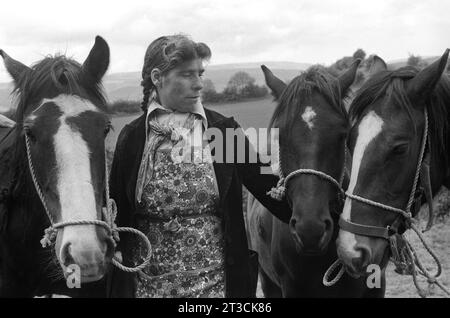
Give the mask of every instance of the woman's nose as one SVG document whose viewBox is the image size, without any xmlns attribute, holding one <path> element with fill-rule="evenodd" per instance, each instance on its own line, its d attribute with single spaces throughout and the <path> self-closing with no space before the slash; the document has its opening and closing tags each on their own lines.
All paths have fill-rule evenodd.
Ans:
<svg viewBox="0 0 450 318">
<path fill-rule="evenodd" d="M 199 90 L 203 89 L 203 80 L 199 77 L 197 77 L 194 81 L 193 85 L 193 89 L 196 91 L 201 91 Z"/>
</svg>

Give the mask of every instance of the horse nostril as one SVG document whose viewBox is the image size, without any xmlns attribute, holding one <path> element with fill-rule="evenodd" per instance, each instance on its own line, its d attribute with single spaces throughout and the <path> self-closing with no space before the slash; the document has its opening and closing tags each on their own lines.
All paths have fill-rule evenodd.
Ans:
<svg viewBox="0 0 450 318">
<path fill-rule="evenodd" d="M 295 233 L 296 231 L 296 224 L 297 222 L 295 218 L 291 218 L 289 224 L 289 228 L 291 232 L 291 233 Z"/>
<path fill-rule="evenodd" d="M 333 222 L 332 220 L 327 218 L 327 220 L 326 218 L 324 222 L 325 224 L 325 233 L 331 232 L 333 227 Z"/>
<path fill-rule="evenodd" d="M 369 264 L 371 258 L 371 254 L 370 249 L 364 246 L 357 246 L 356 245 L 355 250 L 361 253 L 360 257 L 353 259 L 353 264 L 359 271 L 363 271 Z"/>
<path fill-rule="evenodd" d="M 61 249 L 61 260 L 64 265 L 65 266 L 67 267 L 68 266 L 75 263 L 75 262 L 71 254 L 71 243 L 66 243 Z"/>
</svg>

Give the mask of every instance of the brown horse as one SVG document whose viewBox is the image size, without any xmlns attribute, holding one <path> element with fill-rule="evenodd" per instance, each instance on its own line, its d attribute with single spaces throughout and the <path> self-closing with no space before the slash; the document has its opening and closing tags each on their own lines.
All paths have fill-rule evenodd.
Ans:
<svg viewBox="0 0 450 318">
<path fill-rule="evenodd" d="M 0 297 L 26 297 L 51 293 L 70 294 L 82 292 L 76 289 L 72 290 L 67 289 L 65 278 L 71 265 L 75 265 L 80 269 L 78 280 L 82 284 L 101 280 L 111 260 L 113 249 L 113 242 L 106 229 L 91 223 L 102 219 L 102 208 L 104 204 L 105 182 L 105 138 L 110 126 L 106 110 L 106 102 L 100 87 L 100 82 L 109 65 L 109 47 L 101 37 L 97 37 L 95 43 L 83 65 L 63 56 L 47 57 L 30 68 L 9 57 L 4 51 L 0 50 L 7 69 L 14 81 L 19 100 L 15 118 L 17 122 L 12 128 L 2 129 L 4 138 L 0 143 L 1 200 L 0 205 Z M 54 243 L 50 240 L 51 236 L 41 241 L 45 229 L 53 223 L 87 221 L 92 224 L 68 225 L 56 230 Z M 45 244 L 51 245 L 44 249 Z"/>
<path fill-rule="evenodd" d="M 443 185 L 450 187 L 450 78 L 444 73 L 449 53 L 448 49 L 441 58 L 421 71 L 411 67 L 407 67 L 392 71 L 382 70 L 367 82 L 358 93 L 350 108 L 350 113 L 354 124 L 349 137 L 349 147 L 353 154 L 353 161 L 349 187 L 341 221 L 342 227 L 339 234 L 338 253 L 348 272 L 356 276 L 362 275 L 370 264 L 376 264 L 385 269 L 391 255 L 390 240 L 393 235 L 404 233 L 409 218 L 418 210 L 413 207 L 418 188 L 416 184 L 428 184 L 430 196 Z M 429 174 L 419 173 L 429 157 Z"/>
<path fill-rule="evenodd" d="M 249 196 L 248 209 L 248 228 L 252 248 L 259 252 L 260 276 L 263 291 L 266 297 L 356 297 L 361 296 L 374 297 L 383 295 L 384 290 L 369 290 L 363 278 L 355 280 L 345 274 L 338 283 L 331 287 L 327 287 L 322 284 L 322 278 L 327 269 L 337 258 L 335 241 L 338 233 L 337 224 L 339 214 L 342 208 L 342 198 L 340 194 L 340 187 L 335 180 L 342 180 L 345 163 L 345 143 L 349 127 L 348 117 L 342 101 L 354 79 L 358 63 L 354 63 L 351 68 L 336 79 L 321 67 L 313 67 L 291 81 L 287 86 L 267 69 L 263 67 L 267 83 L 279 102 L 269 126 L 279 128 L 279 169 L 285 176 L 292 172 L 314 170 L 315 173 L 297 174 L 285 185 L 287 198 L 293 212 L 288 225 L 273 217 L 259 202 Z"/>
</svg>

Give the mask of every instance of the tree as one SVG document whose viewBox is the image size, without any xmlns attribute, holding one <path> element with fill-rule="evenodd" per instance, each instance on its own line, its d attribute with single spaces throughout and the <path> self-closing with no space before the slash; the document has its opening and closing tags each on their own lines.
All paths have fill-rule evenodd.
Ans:
<svg viewBox="0 0 450 318">
<path fill-rule="evenodd" d="M 214 84 L 211 79 L 205 79 L 203 82 L 202 98 L 204 102 L 212 102 L 212 103 L 221 101 L 222 97 L 222 95 L 216 91 Z"/>
<path fill-rule="evenodd" d="M 418 55 L 409 54 L 409 56 L 407 60 L 407 65 L 410 66 L 416 67 L 420 69 L 426 67 L 428 64 L 423 58 Z"/>
<path fill-rule="evenodd" d="M 203 81 L 203 92 L 208 92 L 213 91 L 211 92 L 216 92 L 216 89 L 214 84 L 211 79 L 208 79 L 208 78 Z"/>
<path fill-rule="evenodd" d="M 356 50 L 353 54 L 353 59 L 355 59 L 355 60 L 359 58 L 362 60 L 364 60 L 366 56 L 366 52 L 362 49 L 360 48 Z"/>
<path fill-rule="evenodd" d="M 228 82 L 224 92 L 226 92 L 238 95 L 241 95 L 244 89 L 255 84 L 255 79 L 252 77 L 247 73 L 243 71 L 239 71 L 232 76 Z"/>
</svg>

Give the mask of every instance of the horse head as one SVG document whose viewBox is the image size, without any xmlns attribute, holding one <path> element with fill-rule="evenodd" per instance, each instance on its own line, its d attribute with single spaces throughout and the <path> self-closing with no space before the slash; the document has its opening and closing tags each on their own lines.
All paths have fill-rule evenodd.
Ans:
<svg viewBox="0 0 450 318">
<path fill-rule="evenodd" d="M 441 162 L 443 169 L 448 169 L 448 140 L 450 81 L 446 76 L 442 76 L 449 53 L 448 49 L 441 58 L 421 71 L 411 67 L 407 67 L 392 71 L 381 69 L 362 86 L 351 106 L 350 113 L 353 125 L 350 132 L 348 144 L 352 155 L 352 165 L 349 188 L 340 222 L 341 227 L 338 239 L 338 254 L 350 274 L 357 276 L 364 274 L 369 264 L 386 265 L 390 256 L 389 242 L 391 235 L 404 232 L 410 213 L 415 214 L 411 205 L 415 194 L 417 177 L 426 152 L 431 152 L 431 164 Z M 428 119 L 430 123 L 426 129 Z M 446 175 L 440 171 L 439 175 Z"/>
<path fill-rule="evenodd" d="M 356 70 L 360 61 L 358 60 L 338 78 L 333 77 L 322 67 L 312 67 L 294 79 L 287 85 L 273 75 L 269 69 L 263 66 L 266 82 L 277 100 L 278 104 L 271 121 L 270 127 L 279 129 L 279 169 L 281 176 L 285 178 L 285 194 L 293 212 L 289 224 L 289 228 L 297 249 L 300 253 L 309 254 L 321 254 L 325 252 L 334 232 L 333 212 L 339 213 L 340 183 L 344 172 L 345 156 L 345 142 L 349 126 L 348 116 L 343 105 L 342 100 L 355 77 Z"/>
<path fill-rule="evenodd" d="M 80 222 L 80 224 L 67 225 L 57 230 L 55 249 L 57 260 L 65 275 L 69 265 L 76 264 L 81 270 L 81 282 L 95 281 L 102 278 L 111 259 L 113 251 L 113 242 L 106 228 L 94 225 L 92 221 L 101 220 L 105 197 L 105 138 L 111 124 L 106 113 L 106 102 L 101 89 L 101 80 L 109 65 L 109 48 L 105 40 L 98 36 L 87 58 L 82 65 L 73 60 L 61 55 L 47 57 L 30 68 L 10 57 L 0 49 L 5 65 L 15 84 L 15 91 L 20 98 L 16 112 L 16 154 L 18 162 L 18 179 L 13 196 L 16 202 L 23 207 L 24 218 L 29 220 L 30 229 L 23 229 L 24 224 L 11 225 L 30 235 L 29 231 L 42 234 L 48 225 L 63 222 Z M 39 223 L 30 220 L 40 219 Z M 35 239 L 33 244 L 40 244 Z"/>
</svg>

